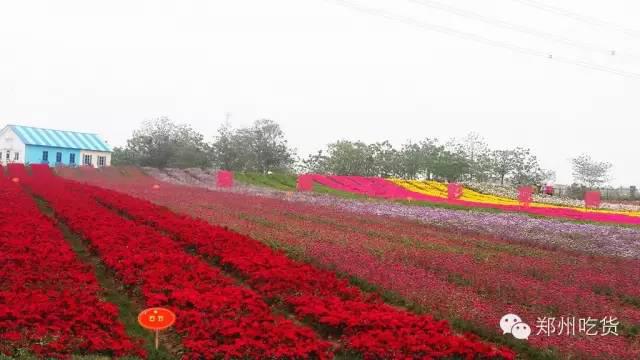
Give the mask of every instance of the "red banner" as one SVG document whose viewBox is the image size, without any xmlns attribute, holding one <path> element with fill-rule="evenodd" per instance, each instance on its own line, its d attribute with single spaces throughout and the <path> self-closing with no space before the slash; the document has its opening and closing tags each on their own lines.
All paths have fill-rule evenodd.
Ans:
<svg viewBox="0 0 640 360">
<path fill-rule="evenodd" d="M 585 206 L 588 208 L 597 208 L 600 206 L 601 200 L 601 196 L 600 192 L 596 191 L 590 191 L 585 193 L 585 197 L 584 198 L 585 202 Z"/>
<path fill-rule="evenodd" d="M 454 200 L 458 199 L 462 196 L 463 188 L 461 184 L 455 183 L 449 183 L 448 186 L 448 199 L 450 200 Z"/>
<path fill-rule="evenodd" d="M 306 174 L 302 175 L 300 175 L 297 180 L 297 190 L 303 192 L 313 191 L 313 180 L 312 175 Z"/>
<path fill-rule="evenodd" d="M 524 206 L 528 206 L 533 200 L 532 197 L 533 191 L 533 187 L 529 186 L 523 186 L 518 189 L 519 193 L 518 195 L 518 199 Z"/>
<path fill-rule="evenodd" d="M 227 188 L 229 187 L 233 187 L 234 178 L 233 176 L 233 172 L 224 170 L 220 170 L 217 174 L 217 187 L 223 187 Z"/>
</svg>

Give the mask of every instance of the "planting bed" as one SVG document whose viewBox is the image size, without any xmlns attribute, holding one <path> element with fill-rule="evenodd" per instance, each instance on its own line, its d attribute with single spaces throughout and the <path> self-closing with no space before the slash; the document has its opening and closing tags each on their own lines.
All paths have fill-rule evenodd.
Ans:
<svg viewBox="0 0 640 360">
<path fill-rule="evenodd" d="M 364 210 L 366 206 L 383 209 L 385 215 L 395 211 L 382 204 L 364 204 L 360 209 L 345 211 L 343 200 L 337 201 L 335 206 L 208 190 L 161 183 L 159 188 L 152 187 L 159 182 L 136 172 L 109 176 L 98 175 L 94 172 L 83 177 L 86 181 L 133 195 L 216 224 L 227 226 L 295 257 L 343 274 L 362 287 L 376 289 L 388 302 L 411 305 L 414 312 L 426 312 L 451 321 L 458 329 L 471 329 L 485 339 L 507 343 L 526 357 L 637 358 L 640 354 L 639 336 L 640 312 L 640 262 L 634 259 L 586 254 L 577 247 L 572 252 L 525 238 L 530 220 L 533 225 L 528 231 L 537 232 L 536 226 L 547 228 L 550 241 L 555 234 L 564 234 L 563 241 L 571 241 L 575 229 L 576 240 L 591 244 L 596 240 L 585 238 L 593 230 L 602 236 L 617 237 L 635 246 L 640 238 L 636 230 L 617 226 L 566 223 L 500 214 L 472 214 L 466 211 L 419 208 L 428 211 L 446 212 L 434 226 L 400 218 L 374 215 Z M 185 246 L 193 246 L 196 252 L 217 263 L 232 268 L 263 296 L 281 298 L 298 315 L 310 315 L 317 325 L 321 319 L 306 307 L 301 307 L 263 278 L 252 278 L 253 259 L 234 258 L 233 250 L 246 247 L 247 238 L 203 223 L 191 224 L 191 219 L 178 217 L 169 211 L 116 194 L 97 190 L 95 197 L 130 214 L 138 223 L 164 229 Z M 538 318 L 551 317 L 602 318 L 610 316 L 619 319 L 618 336 L 544 336 L 533 334 L 526 343 L 510 341 L 498 328 L 500 317 L 514 311 L 533 326 Z M 473 229 L 473 220 L 465 219 L 476 215 L 497 218 L 494 225 L 506 228 L 502 233 Z M 235 246 L 221 249 L 212 236 L 234 239 Z M 424 217 L 437 216 L 437 212 L 425 212 Z M 348 333 L 339 334 L 349 344 Z M 189 233 L 181 221 L 189 221 Z"/>
</svg>

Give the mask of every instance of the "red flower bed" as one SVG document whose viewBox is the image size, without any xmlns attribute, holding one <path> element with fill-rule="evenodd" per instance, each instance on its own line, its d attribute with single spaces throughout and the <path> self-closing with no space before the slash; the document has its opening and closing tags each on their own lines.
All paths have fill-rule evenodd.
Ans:
<svg viewBox="0 0 640 360">
<path fill-rule="evenodd" d="M 0 168 L 0 246 L 0 353 L 12 356 L 17 350 L 26 350 L 40 357 L 68 358 L 76 354 L 101 354 L 114 356 L 131 355 L 145 356 L 138 343 L 134 344 L 126 335 L 122 324 L 117 321 L 118 310 L 114 305 L 98 299 L 100 288 L 90 266 L 81 263 L 51 220 L 40 213 L 34 201 L 15 184 L 2 176 L 2 168 Z"/>
<path fill-rule="evenodd" d="M 92 182 L 126 192 L 201 218 L 213 223 L 228 225 L 255 238 L 302 253 L 326 267 L 350 274 L 387 290 L 391 290 L 445 318 L 460 319 L 500 336 L 497 324 L 504 313 L 515 312 L 534 326 L 537 317 L 554 316 L 558 319 L 562 316 L 593 317 L 616 316 L 620 321 L 619 336 L 590 337 L 586 336 L 531 336 L 528 343 L 542 351 L 551 346 L 563 355 L 579 358 L 597 357 L 604 352 L 615 358 L 637 358 L 640 354 L 640 345 L 636 331 L 640 312 L 636 305 L 640 296 L 640 260 L 595 256 L 555 249 L 543 248 L 465 232 L 456 227 L 446 230 L 408 221 L 386 217 L 346 212 L 335 208 L 284 201 L 269 198 L 211 191 L 162 183 L 162 191 L 152 190 L 151 185 L 157 183 L 139 175 L 132 179 L 114 176 L 109 180 L 97 173 Z"/>
<path fill-rule="evenodd" d="M 454 335 L 445 321 L 437 321 L 429 316 L 420 316 L 396 309 L 364 294 L 330 272 L 319 270 L 309 265 L 294 261 L 257 241 L 219 227 L 212 226 L 205 222 L 176 214 L 147 202 L 107 190 L 69 182 L 67 186 L 94 196 L 105 203 L 127 213 L 140 223 L 149 224 L 172 233 L 186 246 L 195 247 L 196 251 L 216 260 L 241 274 L 252 288 L 267 298 L 278 299 L 289 305 L 300 318 L 309 319 L 341 337 L 344 346 L 349 350 L 359 352 L 366 358 L 447 357 L 497 357 L 510 358 L 514 356 L 509 350 L 496 348 L 471 339 Z"/>
<path fill-rule="evenodd" d="M 326 358 L 330 356 L 329 344 L 318 339 L 313 331 L 280 317 L 273 316 L 268 305 L 252 291 L 234 284 L 232 280 L 198 258 L 188 254 L 172 240 L 149 228 L 130 221 L 99 205 L 85 194 L 84 189 L 46 174 L 43 169 L 33 168 L 36 178 L 25 180 L 32 190 L 49 201 L 58 215 L 74 231 L 86 238 L 108 267 L 114 271 L 124 283 L 134 289 L 139 288 L 147 306 L 161 306 L 171 308 L 177 315 L 175 329 L 183 337 L 182 343 L 187 351 L 186 359 L 237 358 Z"/>
</svg>

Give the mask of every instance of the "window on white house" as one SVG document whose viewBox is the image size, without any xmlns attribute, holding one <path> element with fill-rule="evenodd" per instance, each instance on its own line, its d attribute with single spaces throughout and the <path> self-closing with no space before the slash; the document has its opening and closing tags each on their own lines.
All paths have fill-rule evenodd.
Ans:
<svg viewBox="0 0 640 360">
<path fill-rule="evenodd" d="M 62 152 L 57 152 L 56 155 L 56 163 L 58 163 L 58 164 L 62 162 Z"/>
<path fill-rule="evenodd" d="M 83 158 L 83 165 L 92 165 L 92 155 L 87 155 L 86 153 Z"/>
<path fill-rule="evenodd" d="M 76 154 L 73 153 L 69 154 L 69 163 L 70 165 L 74 165 L 75 163 L 75 155 Z"/>
<path fill-rule="evenodd" d="M 10 160 L 10 151 L 7 151 L 6 154 L 6 162 L 8 163 Z"/>
<path fill-rule="evenodd" d="M 15 152 L 14 157 L 14 161 L 19 161 L 20 155 L 19 157 L 20 153 L 19 152 Z"/>
<path fill-rule="evenodd" d="M 42 156 L 42 162 L 48 162 L 48 151 L 43 151 Z"/>
<path fill-rule="evenodd" d="M 99 167 L 103 167 L 106 166 L 106 156 L 98 156 L 97 161 L 98 161 L 98 165 Z"/>
</svg>

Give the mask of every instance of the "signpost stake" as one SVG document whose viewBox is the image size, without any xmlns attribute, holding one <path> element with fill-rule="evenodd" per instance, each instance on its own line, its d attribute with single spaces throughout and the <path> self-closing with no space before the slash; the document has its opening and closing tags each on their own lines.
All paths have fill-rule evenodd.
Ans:
<svg viewBox="0 0 640 360">
<path fill-rule="evenodd" d="M 157 329 L 155 332 L 155 349 L 158 350 L 159 346 L 159 332 Z"/>
</svg>

